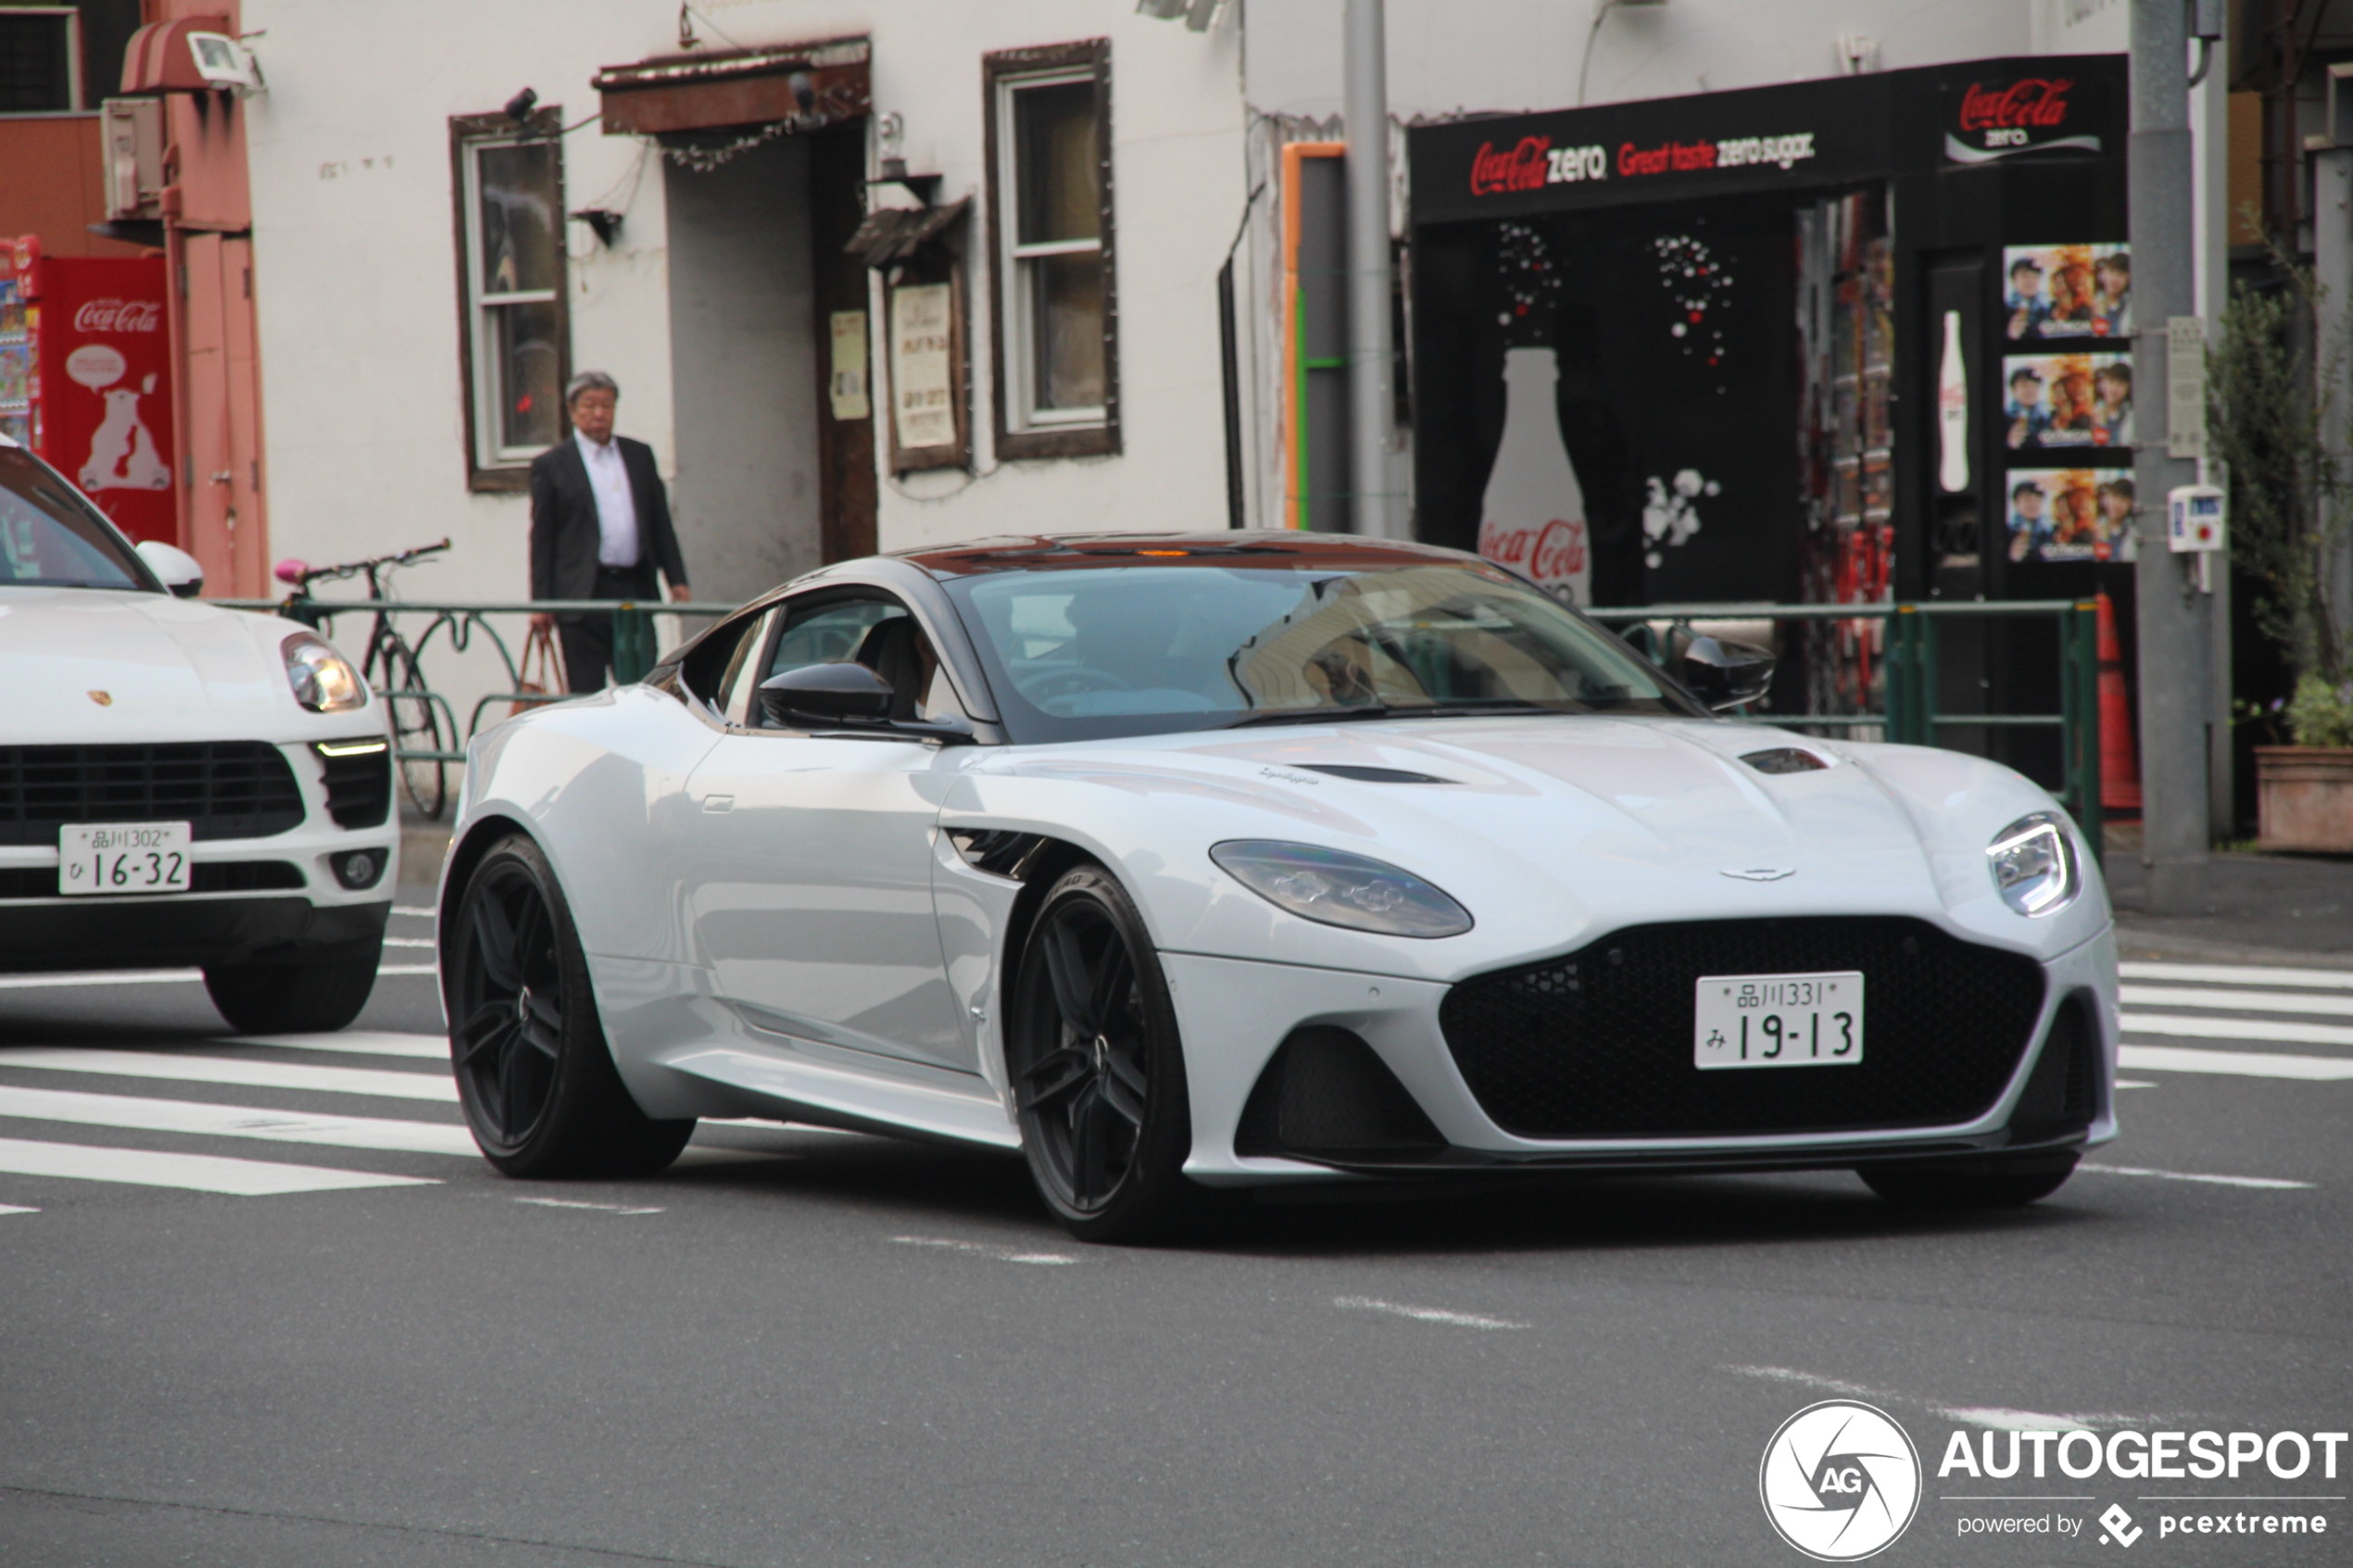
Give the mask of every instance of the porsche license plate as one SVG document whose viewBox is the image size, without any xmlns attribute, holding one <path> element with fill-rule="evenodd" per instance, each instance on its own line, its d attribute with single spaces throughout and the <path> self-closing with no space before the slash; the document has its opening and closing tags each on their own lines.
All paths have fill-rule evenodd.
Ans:
<svg viewBox="0 0 2353 1568">
<path fill-rule="evenodd" d="M 60 896 L 184 893 L 191 890 L 192 826 L 186 822 L 141 822 L 112 824 L 70 824 L 60 827 L 58 883 Z"/>
<path fill-rule="evenodd" d="M 1863 1060 L 1864 975 L 1858 972 L 1700 977 L 1696 984 L 1694 1015 L 1694 1066 L 1701 1070 L 1856 1064 Z"/>
</svg>

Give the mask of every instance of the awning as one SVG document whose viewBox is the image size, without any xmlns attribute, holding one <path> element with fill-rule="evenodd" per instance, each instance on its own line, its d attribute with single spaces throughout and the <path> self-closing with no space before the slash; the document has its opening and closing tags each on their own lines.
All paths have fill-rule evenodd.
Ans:
<svg viewBox="0 0 2353 1568">
<path fill-rule="evenodd" d="M 228 18 L 224 16 L 198 16 L 148 24 L 135 31 L 126 47 L 120 91 L 127 95 L 176 92 L 200 92 L 217 90 L 218 84 L 208 81 L 200 71 L 188 36 L 193 33 L 213 33 L 234 36 Z"/>
<path fill-rule="evenodd" d="M 606 133 L 659 134 L 784 123 L 797 130 L 812 130 L 865 116 L 871 109 L 870 41 L 862 36 L 740 50 L 663 56 L 601 69 L 591 82 L 601 97 L 601 130 Z"/>
<path fill-rule="evenodd" d="M 869 214 L 844 247 L 844 253 L 860 257 L 871 268 L 883 268 L 911 257 L 926 244 L 939 237 L 965 215 L 970 198 L 961 198 L 943 207 L 905 209 L 880 208 Z"/>
</svg>

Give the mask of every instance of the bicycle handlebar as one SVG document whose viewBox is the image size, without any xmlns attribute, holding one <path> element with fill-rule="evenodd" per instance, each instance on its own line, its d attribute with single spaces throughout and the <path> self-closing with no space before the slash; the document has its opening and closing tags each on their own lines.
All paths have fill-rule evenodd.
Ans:
<svg viewBox="0 0 2353 1568">
<path fill-rule="evenodd" d="M 297 559 L 280 562 L 274 571 L 280 580 L 292 583 L 298 593 L 316 582 L 345 579 L 388 566 L 404 566 L 451 549 L 452 541 L 447 537 L 439 542 L 400 552 L 325 567 L 314 568 Z"/>
</svg>

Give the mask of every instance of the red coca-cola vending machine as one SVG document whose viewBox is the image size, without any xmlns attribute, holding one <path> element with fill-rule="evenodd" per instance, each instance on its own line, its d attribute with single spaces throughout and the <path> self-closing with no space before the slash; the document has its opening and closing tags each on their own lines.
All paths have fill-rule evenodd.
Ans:
<svg viewBox="0 0 2353 1568">
<path fill-rule="evenodd" d="M 173 409 L 166 309 L 167 269 L 163 257 L 105 258 L 44 257 L 36 235 L 0 241 L 0 429 L 29 445 L 82 488 L 119 527 L 134 538 L 181 544 L 174 491 Z"/>
</svg>

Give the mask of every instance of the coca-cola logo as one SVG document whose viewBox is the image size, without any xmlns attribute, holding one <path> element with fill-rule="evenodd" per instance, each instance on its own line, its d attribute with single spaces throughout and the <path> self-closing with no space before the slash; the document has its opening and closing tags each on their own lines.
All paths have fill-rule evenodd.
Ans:
<svg viewBox="0 0 2353 1568">
<path fill-rule="evenodd" d="M 1579 580 L 1587 571 L 1587 541 L 1585 521 L 1554 519 L 1539 526 L 1500 528 L 1491 521 L 1482 531 L 1479 554 L 1503 565 L 1517 568 L 1539 584 L 1548 587 Z"/>
<path fill-rule="evenodd" d="M 1989 88 L 1980 83 L 1969 83 L 1964 93 L 1958 117 L 1959 128 L 1964 132 L 1997 129 L 2050 129 L 2065 123 L 2069 109 L 2067 94 L 2074 84 L 2071 79 L 2026 78 L 2001 88 Z"/>
<path fill-rule="evenodd" d="M 73 319 L 73 329 L 80 332 L 152 332 L 159 329 L 161 319 L 161 305 L 154 301 L 127 301 L 120 298 L 91 299 L 81 305 Z"/>
<path fill-rule="evenodd" d="M 1474 157 L 1469 182 L 1474 196 L 1541 189 L 1546 182 L 1548 169 L 1547 151 L 1552 145 L 1550 137 L 1526 136 L 1509 150 L 1498 152 L 1491 143 L 1482 143 Z"/>
</svg>

